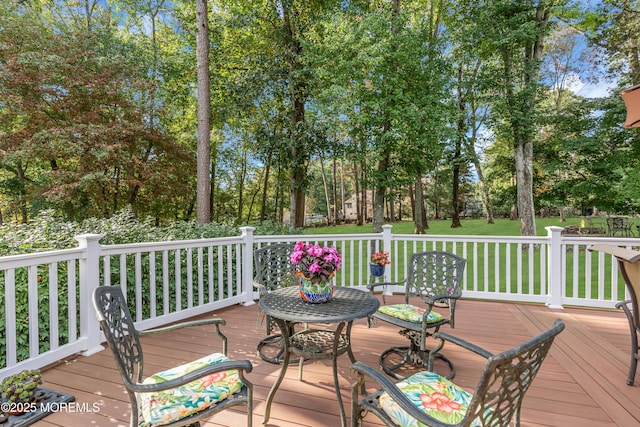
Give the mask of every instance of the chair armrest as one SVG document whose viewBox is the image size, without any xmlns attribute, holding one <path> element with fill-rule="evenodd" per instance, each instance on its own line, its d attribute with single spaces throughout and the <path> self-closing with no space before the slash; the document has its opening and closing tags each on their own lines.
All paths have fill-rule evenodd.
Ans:
<svg viewBox="0 0 640 427">
<path fill-rule="evenodd" d="M 442 332 L 437 332 L 433 334 L 433 338 L 440 338 L 453 343 L 459 346 L 475 353 L 488 359 L 490 357 L 494 354 L 478 346 L 467 341 L 452 335 Z"/>
<path fill-rule="evenodd" d="M 261 283 L 255 280 L 255 277 L 252 282 L 253 283 L 253 287 L 258 290 L 260 297 L 261 297 L 267 294 L 267 288 Z"/>
<path fill-rule="evenodd" d="M 407 412 L 409 416 L 427 425 L 437 427 L 449 427 L 452 425 L 443 423 L 431 417 L 416 407 L 414 403 L 405 396 L 404 394 L 388 376 L 377 370 L 361 362 L 356 362 L 351 365 L 351 370 L 359 374 L 368 376 L 380 385 L 381 389 L 388 393 L 397 405 Z"/>
<path fill-rule="evenodd" d="M 178 323 L 164 327 L 155 328 L 138 332 L 139 335 L 149 335 L 166 332 L 183 328 L 188 327 L 207 325 L 214 324 L 217 328 L 221 325 L 226 325 L 226 320 L 219 318 L 211 318 L 213 319 L 208 319 Z"/>
<path fill-rule="evenodd" d="M 232 361 L 230 360 L 203 367 L 188 373 L 183 376 L 164 382 L 153 384 L 149 384 L 125 383 L 125 386 L 130 390 L 137 393 L 148 393 L 172 389 L 215 373 L 234 369 L 239 370 L 241 376 L 252 371 L 252 363 L 248 360 L 240 360 Z"/>
<path fill-rule="evenodd" d="M 223 347 L 222 353 L 227 356 L 227 337 L 221 332 L 220 327 L 222 325 L 226 325 L 226 320 L 219 318 L 211 318 L 202 320 L 183 322 L 171 325 L 165 327 L 155 328 L 143 331 L 137 331 L 140 336 L 150 335 L 189 327 L 215 324 L 216 333 L 222 341 Z"/>
<path fill-rule="evenodd" d="M 452 293 L 437 294 L 431 296 L 425 300 L 427 304 L 433 305 L 435 301 L 443 299 L 457 299 L 461 298 L 463 292 L 459 289 L 457 289 Z"/>
<path fill-rule="evenodd" d="M 615 307 L 620 309 L 624 309 L 628 304 L 631 304 L 631 300 L 627 300 L 625 301 L 621 301 L 617 303 L 616 303 Z"/>
<path fill-rule="evenodd" d="M 367 289 L 372 293 L 375 288 L 383 286 L 394 285 L 405 284 L 406 282 L 404 279 L 403 281 L 395 282 L 388 282 L 374 283 L 370 283 L 366 285 Z"/>
</svg>

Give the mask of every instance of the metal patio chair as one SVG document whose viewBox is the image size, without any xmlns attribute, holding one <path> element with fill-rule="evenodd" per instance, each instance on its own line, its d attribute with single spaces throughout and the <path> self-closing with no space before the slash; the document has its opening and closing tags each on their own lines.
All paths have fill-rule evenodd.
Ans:
<svg viewBox="0 0 640 427">
<path fill-rule="evenodd" d="M 612 254 L 617 260 L 620 271 L 625 281 L 626 288 L 630 296 L 629 300 L 618 302 L 616 306 L 624 311 L 628 321 L 631 338 L 631 359 L 627 382 L 628 386 L 634 384 L 638 361 L 640 358 L 640 350 L 638 336 L 640 332 L 640 317 L 638 314 L 638 295 L 640 295 L 640 251 L 629 249 L 608 244 L 595 244 L 588 249 L 591 251 L 597 251 Z"/>
<path fill-rule="evenodd" d="M 232 361 L 226 356 L 227 348 L 227 338 L 219 329 L 226 322 L 220 318 L 187 322 L 146 331 L 136 331 L 121 289 L 117 286 L 101 286 L 94 291 L 93 296 L 94 309 L 109 346 L 112 351 L 131 403 L 130 427 L 139 426 L 149 427 L 161 425 L 176 426 L 200 426 L 199 421 L 223 410 L 238 405 L 247 405 L 247 426 L 252 426 L 253 398 L 253 385 L 245 378 L 245 374 L 252 371 L 252 363 L 247 360 Z M 169 331 L 190 326 L 211 325 L 215 325 L 217 335 L 222 339 L 223 353 L 215 353 L 192 362 L 154 374 L 143 379 L 143 353 L 139 336 Z"/>
<path fill-rule="evenodd" d="M 367 412 L 373 413 L 388 426 L 413 426 L 417 425 L 434 426 L 520 426 L 520 412 L 524 396 L 539 370 L 555 338 L 564 328 L 564 323 L 559 318 L 551 328 L 539 335 L 513 348 L 496 355 L 471 343 L 444 333 L 435 333 L 437 337 L 458 345 L 487 359 L 484 369 L 472 394 L 445 378 L 433 372 L 423 371 L 395 383 L 379 371 L 358 361 L 350 367 L 359 377 L 352 387 L 352 427 L 359 426 Z M 381 388 L 363 399 L 358 394 L 364 385 L 366 376 L 373 378 Z"/>
<path fill-rule="evenodd" d="M 290 261 L 290 255 L 294 248 L 294 244 L 286 244 L 282 243 L 268 245 L 254 251 L 254 266 L 256 274 L 253 281 L 254 287 L 258 289 L 260 297 L 276 289 L 296 285 L 295 266 Z M 279 329 L 269 315 L 265 315 L 266 331 L 266 337 L 259 341 L 257 347 L 258 355 L 264 360 L 270 363 L 282 363 L 284 347 L 281 333 L 273 333 Z M 300 359 L 290 360 L 290 363 L 298 363 Z M 294 334 L 292 329 L 290 336 Z"/>
<path fill-rule="evenodd" d="M 607 222 L 608 236 L 616 236 L 619 232 L 622 237 L 633 237 L 632 228 L 628 218 L 624 217 L 610 217 L 606 220 Z"/>
<path fill-rule="evenodd" d="M 402 378 L 398 371 L 409 365 L 423 366 L 432 371 L 434 357 L 441 359 L 447 364 L 451 372 L 449 378 L 455 377 L 455 368 L 448 358 L 439 352 L 445 343 L 441 338 L 435 347 L 427 348 L 426 340 L 446 324 L 454 328 L 456 301 L 463 295 L 460 286 L 466 260 L 451 253 L 440 251 L 427 251 L 413 254 L 409 260 L 408 273 L 404 281 L 391 283 L 387 282 L 366 285 L 372 293 L 378 287 L 405 283 L 405 304 L 386 305 L 384 292 L 382 296 L 384 304 L 372 317 L 402 328 L 399 333 L 409 339 L 409 347 L 391 347 L 380 355 L 380 365 L 386 373 L 396 378 Z M 433 310 L 434 306 L 442 307 L 438 311 L 446 311 L 447 315 Z M 413 303 L 421 299 L 423 304 L 419 306 Z"/>
</svg>

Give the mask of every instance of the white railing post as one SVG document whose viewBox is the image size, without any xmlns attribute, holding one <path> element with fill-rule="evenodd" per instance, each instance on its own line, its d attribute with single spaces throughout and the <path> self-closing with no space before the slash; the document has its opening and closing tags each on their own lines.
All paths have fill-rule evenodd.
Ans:
<svg viewBox="0 0 640 427">
<path fill-rule="evenodd" d="M 92 301 L 93 292 L 99 285 L 99 261 L 101 253 L 101 249 L 99 241 L 103 236 L 98 234 L 85 234 L 74 237 L 79 243 L 79 248 L 85 249 L 85 257 L 79 260 L 79 278 L 80 296 L 79 300 L 80 322 L 80 336 L 86 338 L 86 344 L 81 355 L 89 356 L 102 350 L 105 348 L 101 345 L 102 337 L 99 323 L 94 313 Z"/>
<path fill-rule="evenodd" d="M 393 226 L 389 224 L 384 224 L 382 227 L 383 251 L 391 255 L 391 247 L 392 235 L 391 231 Z M 391 282 L 391 268 L 385 268 L 384 273 L 384 282 Z M 391 292 L 390 286 L 385 286 L 383 291 L 385 295 L 392 295 L 392 290 Z"/>
<path fill-rule="evenodd" d="M 243 305 L 251 305 L 255 303 L 253 297 L 253 263 L 254 227 L 246 226 L 244 227 L 240 227 L 241 233 L 243 240 L 242 267 L 242 291 L 244 296 Z"/>
<path fill-rule="evenodd" d="M 563 309 L 563 300 L 564 278 L 562 272 L 562 264 L 564 259 L 563 252 L 561 232 L 563 231 L 563 227 L 553 226 L 545 227 L 548 233 L 548 236 L 550 240 L 548 256 L 548 287 L 547 304 L 550 308 L 557 309 Z"/>
</svg>

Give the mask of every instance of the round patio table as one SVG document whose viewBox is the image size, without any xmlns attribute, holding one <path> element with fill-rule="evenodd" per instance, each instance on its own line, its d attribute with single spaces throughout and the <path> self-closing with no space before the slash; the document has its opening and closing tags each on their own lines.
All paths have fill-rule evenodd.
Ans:
<svg viewBox="0 0 640 427">
<path fill-rule="evenodd" d="M 333 299 L 325 303 L 311 304 L 302 300 L 297 287 L 288 287 L 272 291 L 260 298 L 259 309 L 271 316 L 280 329 L 283 337 L 284 357 L 279 376 L 267 396 L 263 425 L 269 422 L 271 403 L 285 375 L 292 352 L 300 357 L 299 378 L 302 374 L 302 365 L 305 360 L 331 359 L 333 364 L 333 377 L 340 413 L 342 426 L 346 427 L 346 418 L 338 381 L 337 356 L 347 353 L 352 363 L 356 362 L 351 346 L 350 336 L 353 321 L 374 314 L 379 306 L 379 300 L 369 293 L 355 288 L 335 287 Z M 314 323 L 338 324 L 336 329 L 307 329 L 290 335 L 293 330 L 292 323 Z"/>
</svg>

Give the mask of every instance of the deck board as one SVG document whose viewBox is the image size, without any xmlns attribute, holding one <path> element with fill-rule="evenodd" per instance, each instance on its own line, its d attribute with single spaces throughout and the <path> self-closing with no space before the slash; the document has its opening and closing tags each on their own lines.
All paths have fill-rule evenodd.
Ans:
<svg viewBox="0 0 640 427">
<path fill-rule="evenodd" d="M 556 318 L 562 318 L 567 326 L 557 339 L 523 403 L 522 425 L 533 427 L 579 425 L 583 427 L 640 425 L 640 386 L 626 386 L 629 358 L 629 335 L 627 322 L 622 311 L 572 308 L 553 310 L 543 305 L 461 300 L 456 310 L 456 328 L 444 330 L 496 352 L 512 347 L 549 327 Z M 43 427 L 66 426 L 128 426 L 129 402 L 109 349 L 88 357 L 77 356 L 43 370 L 45 386 L 75 395 L 77 403 L 99 404 L 99 412 L 54 413 L 34 425 Z M 272 405 L 269 426 L 339 426 L 338 412 L 330 361 L 305 362 L 302 381 L 298 380 L 297 364 L 290 366 Z M 256 354 L 256 343 L 265 335 L 264 326 L 257 305 L 233 306 L 212 314 L 227 321 L 224 331 L 229 338 L 229 356 L 235 359 L 250 359 L 255 369 L 247 376 L 255 385 L 253 425 L 260 425 L 264 414 L 266 397 L 279 372 L 280 366 L 263 362 Z M 221 349 L 219 340 L 209 327 L 198 327 L 142 338 L 147 373 L 178 365 Z M 355 357 L 361 361 L 377 367 L 379 354 L 391 345 L 405 345 L 405 339 L 390 325 L 378 321 L 370 330 L 364 320 L 354 322 L 352 341 Z M 483 367 L 483 358 L 447 343 L 444 350 L 457 367 L 455 382 L 472 392 Z M 212 417 L 203 427 L 244 425 L 247 419 L 243 408 L 235 408 Z M 350 364 L 347 356 L 341 356 L 339 362 L 341 392 L 348 418 L 350 405 L 350 387 L 355 377 L 349 370 Z M 377 418 L 368 414 L 363 425 L 382 426 Z M 393 296 L 389 301 L 400 302 L 400 296 Z M 374 385 L 367 382 L 367 389 L 372 392 Z"/>
</svg>

